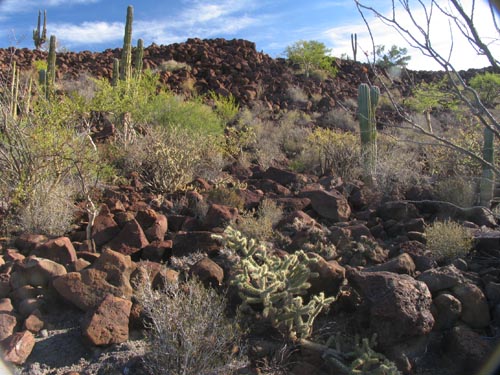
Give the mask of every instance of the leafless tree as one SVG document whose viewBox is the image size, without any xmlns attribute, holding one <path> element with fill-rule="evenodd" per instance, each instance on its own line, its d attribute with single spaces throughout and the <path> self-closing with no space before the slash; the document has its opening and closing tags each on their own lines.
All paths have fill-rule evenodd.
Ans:
<svg viewBox="0 0 500 375">
<path fill-rule="evenodd" d="M 442 67 L 447 77 L 453 93 L 462 103 L 466 105 L 486 130 L 492 132 L 497 142 L 500 137 L 500 121 L 481 100 L 478 94 L 465 80 L 455 68 L 451 61 L 451 57 L 455 44 L 455 38 L 465 38 L 478 55 L 485 56 L 489 63 L 493 72 L 500 73 L 500 63 L 499 56 L 495 56 L 491 46 L 500 40 L 500 30 L 498 26 L 498 14 L 490 2 L 490 12 L 497 35 L 488 36 L 488 42 L 479 33 L 476 26 L 478 22 L 485 22 L 475 18 L 476 0 L 468 1 L 468 8 L 464 7 L 460 0 L 432 0 L 428 1 L 418 0 L 392 0 L 390 12 L 384 12 L 360 0 L 354 0 L 355 4 L 367 27 L 372 41 L 373 51 L 375 51 L 375 44 L 371 27 L 367 19 L 367 14 L 372 14 L 379 20 L 399 33 L 409 45 L 436 62 Z M 496 175 L 500 175 L 500 168 L 480 155 L 467 148 L 460 146 L 444 136 L 431 132 L 428 127 L 418 124 L 394 99 L 387 87 L 384 87 L 397 113 L 403 122 L 413 130 L 435 141 L 440 145 L 454 149 L 483 164 L 483 171 L 488 170 Z M 444 52 L 437 49 L 433 43 L 436 36 L 431 30 L 431 24 L 439 14 L 446 16 L 448 23 L 451 44 L 449 50 Z M 452 31 L 454 25 L 460 31 L 454 35 Z M 425 17 L 417 19 L 417 12 L 421 12 Z M 373 61 L 372 66 L 376 72 L 376 67 Z"/>
</svg>

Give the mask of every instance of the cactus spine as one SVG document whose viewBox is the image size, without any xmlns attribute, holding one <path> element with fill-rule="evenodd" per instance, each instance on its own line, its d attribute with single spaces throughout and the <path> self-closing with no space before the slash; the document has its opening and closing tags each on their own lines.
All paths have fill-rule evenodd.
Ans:
<svg viewBox="0 0 500 375">
<path fill-rule="evenodd" d="M 483 206 L 489 207 L 493 197 L 494 181 L 494 174 L 491 168 L 487 165 L 483 165 L 482 176 L 480 185 L 480 204 Z M 494 165 L 494 133 L 487 127 L 484 128 L 483 143 L 483 159 L 489 163 Z"/>
<path fill-rule="evenodd" d="M 121 59 L 120 66 L 120 79 L 124 81 L 128 81 L 131 77 L 132 71 L 132 49 L 131 45 L 132 33 L 133 11 L 133 7 L 128 5 L 127 12 L 126 22 L 125 29 L 124 40 Z"/>
<path fill-rule="evenodd" d="M 120 67 L 120 63 L 119 59 L 115 58 L 114 57 L 113 64 L 112 82 L 112 86 L 115 87 L 117 86 L 119 78 L 120 78 L 120 73 L 119 69 Z"/>
<path fill-rule="evenodd" d="M 33 39 L 35 47 L 38 51 L 46 41 L 46 10 L 44 10 L 43 21 L 43 27 L 41 30 L 41 11 L 39 11 L 38 16 L 37 28 L 33 30 Z"/>
<path fill-rule="evenodd" d="M 351 34 L 351 44 L 353 52 L 353 60 L 356 61 L 357 53 L 357 34 L 355 33 L 356 34 Z"/>
<path fill-rule="evenodd" d="M 367 84 L 363 83 L 358 87 L 358 116 L 360 128 L 361 146 L 365 178 L 371 181 L 374 177 L 376 168 L 377 156 L 377 147 L 376 138 L 377 134 L 375 114 L 380 95 L 380 89 L 376 86 L 371 87 Z"/>
<path fill-rule="evenodd" d="M 143 41 L 142 39 L 138 39 L 137 43 L 137 47 L 135 51 L 134 60 L 135 73 L 138 78 L 142 72 L 143 66 L 144 48 Z"/>
</svg>

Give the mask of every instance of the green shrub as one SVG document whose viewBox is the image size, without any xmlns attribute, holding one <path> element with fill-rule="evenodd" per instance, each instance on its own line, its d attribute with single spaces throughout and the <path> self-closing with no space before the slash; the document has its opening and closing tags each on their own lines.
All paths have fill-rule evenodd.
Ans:
<svg viewBox="0 0 500 375">
<path fill-rule="evenodd" d="M 238 114 L 239 110 L 239 106 L 236 101 L 236 98 L 231 94 L 228 96 L 221 95 L 214 92 L 215 91 L 209 91 L 209 97 L 213 102 L 215 106 L 215 111 L 218 115 L 224 122 L 226 124 L 231 122 L 235 119 Z"/>
<path fill-rule="evenodd" d="M 470 86 L 475 89 L 478 93 L 482 102 L 486 106 L 493 109 L 498 102 L 500 95 L 500 74 L 487 72 L 484 74 L 478 74 L 473 77 L 470 82 Z"/>
<path fill-rule="evenodd" d="M 245 202 L 245 199 L 238 193 L 237 189 L 232 188 L 223 186 L 219 187 L 216 187 L 208 192 L 207 200 L 213 203 L 238 208 L 239 211 L 243 210 Z"/>
<path fill-rule="evenodd" d="M 146 367 L 154 374 L 189 375 L 231 373 L 231 366 L 237 358 L 233 353 L 235 349 L 240 347 L 241 333 L 236 320 L 225 317 L 226 303 L 225 299 L 214 290 L 205 288 L 202 283 L 193 278 L 184 283 L 167 283 L 163 289 L 156 291 L 151 288 L 149 281 L 137 286 L 136 295 L 150 321 L 147 339 L 148 349 L 146 353 L 144 362 Z"/>
<path fill-rule="evenodd" d="M 473 242 L 473 237 L 470 230 L 455 222 L 451 221 L 436 221 L 425 229 L 425 233 L 427 240 L 427 247 L 438 261 L 444 261 L 466 256 L 472 248 Z"/>
</svg>

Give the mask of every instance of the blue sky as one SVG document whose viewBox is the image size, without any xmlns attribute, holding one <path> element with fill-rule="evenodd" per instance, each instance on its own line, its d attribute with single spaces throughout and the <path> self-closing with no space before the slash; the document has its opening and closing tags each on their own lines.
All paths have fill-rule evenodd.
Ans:
<svg viewBox="0 0 500 375">
<path fill-rule="evenodd" d="M 72 51 L 90 50 L 99 51 L 109 48 L 121 47 L 127 5 L 134 5 L 133 38 L 143 38 L 146 46 L 152 43 L 163 44 L 182 42 L 191 37 L 208 38 L 241 38 L 256 42 L 257 49 L 276 57 L 283 56 L 284 48 L 299 40 L 317 40 L 326 44 L 336 57 L 345 52 L 351 56 L 350 33 L 358 33 L 359 49 L 370 50 L 371 44 L 366 28 L 352 0 L 171 0 L 144 0 L 140 1 L 104 0 L 0 0 L 0 47 L 15 46 L 33 48 L 32 30 L 36 25 L 38 9 L 47 9 L 48 33 L 57 36 L 60 46 Z M 375 44 L 406 46 L 406 42 L 392 30 L 368 16 L 375 38 Z M 454 56 L 459 69 L 484 66 L 486 62 L 460 44 L 457 37 Z M 433 69 L 433 65 L 417 51 L 409 50 L 411 57 L 410 67 L 414 69 Z M 446 23 L 437 21 L 435 45 L 445 44 L 450 40 Z M 476 14 L 489 14 L 489 9 L 484 0 L 478 0 Z M 375 4 L 381 11 L 391 3 L 386 0 L 365 0 L 369 4 Z M 495 33 L 494 28 L 484 27 L 484 34 Z M 493 49 L 500 53 L 500 47 L 497 42 Z M 463 0 L 464 7 L 473 0 Z M 360 50 L 357 57 L 365 59 Z"/>
</svg>

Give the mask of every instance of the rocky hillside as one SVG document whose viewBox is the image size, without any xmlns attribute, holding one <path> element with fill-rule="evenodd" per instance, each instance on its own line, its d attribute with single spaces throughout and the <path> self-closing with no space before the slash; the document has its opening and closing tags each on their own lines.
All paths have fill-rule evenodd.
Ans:
<svg viewBox="0 0 500 375">
<path fill-rule="evenodd" d="M 0 239 L 0 339 L 6 360 L 24 374 L 152 374 L 147 365 L 166 346 L 148 347 L 146 338 L 154 320 L 139 294 L 145 284 L 158 289 L 195 276 L 208 286 L 227 295 L 231 314 L 245 300 L 249 332 L 242 347 L 238 342 L 224 348 L 236 358 L 244 352 L 247 359 L 223 373 L 238 374 L 442 374 L 472 374 L 486 362 L 500 338 L 500 230 L 496 216 L 487 207 L 462 207 L 435 199 L 428 186 L 412 186 L 400 194 L 381 196 L 370 182 L 345 181 L 327 170 L 321 177 L 309 171 L 300 173 L 278 166 L 264 167 L 250 162 L 246 165 L 227 163 L 222 180 L 194 179 L 185 190 L 159 196 L 144 188 L 138 173 L 132 173 L 115 185 L 101 186 L 94 218 L 81 201 L 72 228 L 64 236 L 50 237 L 36 233 L 14 232 Z M 232 93 L 242 105 L 252 107 L 257 100 L 273 113 L 291 109 L 324 114 L 356 97 L 359 84 L 375 77 L 366 65 L 348 61 L 337 61 L 339 72 L 335 78 L 319 79 L 297 75 L 287 62 L 256 51 L 254 43 L 242 40 L 208 40 L 190 39 L 184 43 L 146 48 L 144 56 L 144 67 L 160 71 L 161 81 L 179 93 L 187 81 L 199 92 Z M 59 81 L 78 80 L 81 75 L 110 78 L 113 58 L 121 56 L 119 48 L 98 53 L 59 53 L 57 58 Z M 433 253 L 427 229 L 434 221 L 455 220 L 467 235 L 465 244 L 456 243 L 445 248 L 447 257 Z M 6 71 L 12 59 L 24 70 L 31 69 L 34 61 L 47 58 L 41 51 L 2 49 L 0 53 L 0 71 Z M 262 235 L 262 247 L 256 250 L 251 240 L 236 241 L 226 229 L 229 224 Z M 428 72 L 410 72 L 398 82 L 404 95 L 407 81 L 434 80 L 440 75 Z M 206 352 L 220 340 L 209 330 L 194 335 L 205 342 Z M 298 101 L 289 91 L 298 87 L 306 96 Z M 165 66 L 168 61 L 187 64 L 173 71 Z M 326 301 L 332 302 L 330 310 L 314 309 Z M 443 234 L 441 244 L 452 243 L 451 235 Z M 170 317 L 175 307 L 161 314 Z M 182 331 L 173 341 L 183 341 Z M 276 304 L 281 301 L 290 311 Z"/>
</svg>

